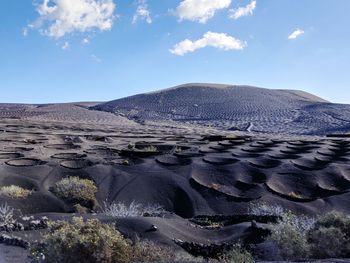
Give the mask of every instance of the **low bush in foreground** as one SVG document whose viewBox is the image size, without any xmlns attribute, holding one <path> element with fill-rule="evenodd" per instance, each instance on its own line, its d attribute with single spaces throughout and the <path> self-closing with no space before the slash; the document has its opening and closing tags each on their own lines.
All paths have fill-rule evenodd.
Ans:
<svg viewBox="0 0 350 263">
<path fill-rule="evenodd" d="M 82 218 L 73 218 L 73 222 L 71 223 L 63 221 L 53 222 L 49 222 L 49 231 L 42 239 L 43 247 L 34 247 L 32 250 L 33 255 L 39 262 L 62 263 L 60 262 L 70 263 L 74 263 L 78 262 L 87 263 L 103 262 L 110 263 L 124 263 L 131 262 L 131 252 L 130 245 L 112 225 L 102 224 L 97 220 L 89 220 L 84 222 Z M 39 255 L 43 255 L 41 259 Z"/>
<path fill-rule="evenodd" d="M 93 181 L 86 179 L 82 179 L 78 177 L 69 177 L 63 179 L 55 184 L 52 190 L 54 194 L 61 198 L 76 204 L 80 204 L 83 206 L 91 208 L 95 205 L 96 200 L 95 197 L 95 193 L 97 192 L 97 188 Z"/>
<path fill-rule="evenodd" d="M 0 195 L 15 199 L 22 199 L 27 198 L 31 193 L 32 195 L 32 191 L 15 185 L 11 185 L 9 186 L 4 186 L 0 188 Z"/>
<path fill-rule="evenodd" d="M 313 228 L 315 224 L 315 218 L 310 217 L 303 215 L 299 215 L 295 214 L 288 210 L 283 209 L 279 215 L 280 219 L 278 224 L 272 226 L 272 233 L 269 239 L 277 243 L 282 257 L 287 260 L 296 260 L 306 258 L 308 258 L 310 254 L 310 246 L 307 240 L 307 232 Z"/>
<path fill-rule="evenodd" d="M 276 216 L 280 218 L 279 223 L 280 224 L 293 226 L 297 231 L 302 232 L 309 230 L 315 226 L 316 218 L 298 214 L 298 215 L 289 210 L 282 207 L 278 205 L 270 205 L 263 203 L 252 203 L 248 209 L 248 213 L 259 216 Z"/>
<path fill-rule="evenodd" d="M 276 243 L 283 259 L 288 260 L 295 260 L 309 258 L 341 258 L 350 257 L 350 216 L 345 215 L 340 213 L 332 212 L 318 218 L 314 218 L 303 215 L 299 215 L 295 214 L 290 211 L 278 206 L 269 206 L 265 204 L 260 205 L 255 204 L 249 211 L 257 215 L 278 215 L 280 218 L 279 223 L 271 225 L 271 235 L 267 238 Z"/>
<path fill-rule="evenodd" d="M 117 263 L 146 262 L 161 262 L 182 260 L 187 259 L 170 248 L 162 246 L 150 241 L 140 241 L 133 243 L 123 237 L 120 232 L 116 230 L 114 225 L 104 224 L 95 219 L 91 219 L 84 222 L 82 218 L 75 217 L 71 223 L 65 221 L 49 222 L 48 233 L 42 237 L 42 243 L 31 247 L 31 251 L 35 262 L 60 263 Z"/>
<path fill-rule="evenodd" d="M 315 258 L 338 258 L 345 257 L 350 250 L 349 242 L 346 238 L 344 232 L 343 234 L 339 228 L 332 227 L 328 228 L 323 227 L 316 230 L 314 230 L 309 233 L 309 241 L 311 244 L 311 255 Z"/>
<path fill-rule="evenodd" d="M 344 214 L 333 212 L 320 217 L 316 222 L 314 228 L 308 231 L 308 240 L 311 245 L 311 253 L 314 258 L 339 258 L 350 257 L 350 217 Z"/>
<path fill-rule="evenodd" d="M 123 237 L 114 225 L 105 224 L 93 219 L 84 222 L 82 218 L 74 218 L 71 223 L 63 221 L 49 223 L 48 233 L 43 236 L 41 245 L 34 246 L 32 251 L 38 262 L 90 263 L 97 262 L 111 263 L 154 262 L 181 262 L 188 261 L 193 262 L 250 263 L 255 262 L 252 254 L 239 245 L 235 245 L 231 250 L 224 252 L 219 260 L 211 259 L 204 261 L 199 258 L 194 258 L 185 253 L 181 255 L 172 249 L 149 241 L 138 241 L 133 243 Z M 277 244 L 281 256 L 286 260 L 294 260 L 312 258 L 339 258 L 350 257 L 350 217 L 339 213 L 332 213 L 313 219 L 302 215 L 298 216 L 287 210 L 283 210 L 278 223 L 271 225 L 271 235 L 269 239 Z M 141 215 L 143 211 L 142 206 L 133 202 L 130 206 L 115 204 L 117 208 L 109 207 L 115 216 L 126 216 Z M 11 209 L 4 207 L 4 212 L 11 220 Z"/>
<path fill-rule="evenodd" d="M 315 224 L 316 229 L 324 227 L 327 228 L 333 227 L 339 229 L 345 234 L 346 238 L 350 239 L 350 216 L 340 213 L 336 212 L 332 212 L 320 217 L 319 217 Z"/>
<path fill-rule="evenodd" d="M 282 258 L 287 260 L 291 260 L 307 258 L 309 255 L 309 245 L 307 241 L 306 234 L 300 231 L 292 225 L 288 224 L 282 224 L 284 223 L 273 226 L 272 233 L 269 239 L 273 241 L 278 245 Z"/>
</svg>

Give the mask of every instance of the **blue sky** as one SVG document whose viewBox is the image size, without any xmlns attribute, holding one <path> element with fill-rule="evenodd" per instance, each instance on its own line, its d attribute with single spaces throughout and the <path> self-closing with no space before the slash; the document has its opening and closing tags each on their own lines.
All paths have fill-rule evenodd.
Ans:
<svg viewBox="0 0 350 263">
<path fill-rule="evenodd" d="M 202 82 L 252 85 L 269 88 L 300 89 L 313 93 L 333 102 L 350 103 L 350 76 L 349 71 L 350 51 L 350 0 L 344 0 L 180 0 L 130 0 L 35 0 L 6 0 L 0 2 L 0 102 L 40 103 L 82 101 L 104 101 L 191 82 Z M 73 15 L 77 10 L 83 15 L 81 20 L 66 20 L 66 14 Z M 70 6 L 69 2 L 83 6 Z M 295 39 L 289 39 L 294 31 Z"/>
</svg>

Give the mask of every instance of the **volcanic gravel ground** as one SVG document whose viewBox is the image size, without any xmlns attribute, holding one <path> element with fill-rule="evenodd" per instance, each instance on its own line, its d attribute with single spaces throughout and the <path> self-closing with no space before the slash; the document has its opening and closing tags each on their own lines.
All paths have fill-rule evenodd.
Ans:
<svg viewBox="0 0 350 263">
<path fill-rule="evenodd" d="M 228 244 L 240 241 L 248 244 L 261 242 L 260 237 L 266 235 L 271 218 L 262 217 L 252 218 L 247 216 L 249 204 L 260 202 L 283 206 L 295 212 L 313 215 L 335 210 L 350 214 L 350 137 L 345 134 L 341 137 L 293 136 L 226 132 L 194 125 L 177 125 L 173 122 L 143 125 L 113 114 L 88 110 L 82 105 L 63 104 L 38 107 L 7 105 L 6 112 L 11 111 L 16 113 L 10 117 L 0 112 L 3 117 L 0 126 L 0 186 L 17 185 L 34 192 L 25 199 L 14 199 L 0 195 L 0 204 L 6 203 L 24 215 L 32 215 L 36 218 L 46 216 L 52 219 L 71 219 L 74 211 L 73 204 L 53 195 L 51 188 L 60 180 L 68 176 L 76 176 L 93 180 L 99 189 L 96 195 L 98 205 L 102 206 L 104 202 L 123 202 L 127 204 L 133 201 L 143 204 L 159 204 L 170 213 L 164 217 L 111 218 L 98 213 L 84 216 L 98 218 L 104 222 L 115 222 L 119 230 L 126 236 L 133 239 L 137 236 L 170 245 L 177 249 L 181 247 L 195 249 L 216 244 Z M 38 230 L 10 233 L 31 241 L 38 238 Z M 0 248 L 0 261 L 7 257 L 5 253 L 12 253 L 18 262 L 24 252 L 15 248 L 3 253 Z M 203 220 L 218 222 L 220 227 L 209 227 L 202 224 Z M 20 115 L 24 112 L 40 111 L 40 114 Z M 151 230 L 153 225 L 157 227 L 156 231 Z"/>
<path fill-rule="evenodd" d="M 151 93 L 141 94 L 96 105 L 92 108 L 100 111 L 111 112 L 140 121 L 155 120 L 160 121 L 169 120 L 203 125 L 228 130 L 235 130 L 285 134 L 322 135 L 337 132 L 348 132 L 350 128 L 350 105 L 337 104 L 328 102 L 311 94 L 302 91 L 290 90 L 274 90 L 245 86 L 238 86 L 211 84 L 188 84 Z"/>
</svg>

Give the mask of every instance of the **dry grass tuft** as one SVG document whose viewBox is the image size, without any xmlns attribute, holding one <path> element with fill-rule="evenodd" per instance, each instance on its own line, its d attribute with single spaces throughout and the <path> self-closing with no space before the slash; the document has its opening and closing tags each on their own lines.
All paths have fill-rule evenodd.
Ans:
<svg viewBox="0 0 350 263">
<path fill-rule="evenodd" d="M 33 191 L 31 190 L 25 189 L 21 187 L 15 185 L 12 185 L 8 186 L 4 186 L 0 188 L 0 195 L 15 199 L 22 199 L 26 198 L 30 195 L 31 195 Z"/>
<path fill-rule="evenodd" d="M 63 179 L 55 184 L 52 190 L 54 194 L 61 198 L 71 202 L 80 204 L 83 206 L 91 208 L 95 205 L 96 201 L 95 194 L 97 192 L 97 188 L 94 182 L 90 180 L 86 179 L 82 179 L 78 177 L 69 177 Z"/>
</svg>

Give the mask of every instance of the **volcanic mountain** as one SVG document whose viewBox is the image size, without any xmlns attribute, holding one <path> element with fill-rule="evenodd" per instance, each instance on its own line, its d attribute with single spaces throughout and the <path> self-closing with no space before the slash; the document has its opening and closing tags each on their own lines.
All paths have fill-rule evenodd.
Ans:
<svg viewBox="0 0 350 263">
<path fill-rule="evenodd" d="M 345 132 L 350 130 L 350 105 L 331 103 L 307 92 L 296 90 L 281 90 L 260 88 L 249 86 L 242 86 L 211 84 L 187 84 L 154 92 L 136 95 L 96 105 L 91 109 L 116 113 L 134 119 L 143 121 L 148 120 L 168 120 L 206 125 L 227 130 L 237 130 L 273 133 L 280 133 L 318 135 L 337 132 Z"/>
</svg>

